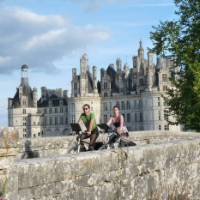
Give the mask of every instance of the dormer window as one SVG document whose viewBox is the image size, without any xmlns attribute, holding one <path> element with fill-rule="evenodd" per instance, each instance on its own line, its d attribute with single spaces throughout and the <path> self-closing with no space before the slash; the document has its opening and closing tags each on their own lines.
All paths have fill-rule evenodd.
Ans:
<svg viewBox="0 0 200 200">
<path fill-rule="evenodd" d="M 26 105 L 26 100 L 23 100 L 23 105 Z"/>
</svg>

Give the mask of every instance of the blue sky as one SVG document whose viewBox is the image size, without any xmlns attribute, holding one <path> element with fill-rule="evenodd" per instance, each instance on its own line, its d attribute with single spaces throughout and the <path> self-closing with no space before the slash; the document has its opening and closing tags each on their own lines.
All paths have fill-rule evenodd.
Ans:
<svg viewBox="0 0 200 200">
<path fill-rule="evenodd" d="M 137 52 L 139 39 L 143 41 L 145 50 L 152 45 L 149 37 L 149 33 L 152 29 L 152 25 L 157 25 L 160 21 L 174 19 L 175 17 L 174 12 L 175 8 L 172 0 L 41 0 L 0 0 L 0 24 L 1 28 L 0 33 L 0 89 L 1 93 L 0 100 L 0 126 L 7 126 L 7 97 L 13 97 L 20 82 L 20 66 L 25 63 L 29 65 L 29 80 L 31 87 L 37 87 L 40 92 L 40 86 L 45 86 L 49 88 L 57 88 L 70 89 L 71 73 L 72 67 L 79 67 L 80 57 L 84 52 L 88 53 L 90 66 L 96 65 L 98 69 L 107 67 L 110 63 L 115 63 L 116 58 L 120 57 L 123 61 L 128 63 L 131 68 L 132 63 L 131 59 Z"/>
</svg>

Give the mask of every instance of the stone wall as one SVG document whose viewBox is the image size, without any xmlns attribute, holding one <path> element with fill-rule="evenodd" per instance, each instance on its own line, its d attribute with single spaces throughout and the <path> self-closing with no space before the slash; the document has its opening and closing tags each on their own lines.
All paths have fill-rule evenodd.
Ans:
<svg viewBox="0 0 200 200">
<path fill-rule="evenodd" d="M 8 151 L 2 148 L 6 146 L 1 142 L 0 149 L 0 173 L 1 187 L 5 186 L 5 192 L 6 198 L 11 200 L 36 199 L 43 199 L 47 200 L 54 199 L 58 200 L 75 199 L 101 199 L 135 199 L 165 199 L 169 198 L 174 199 L 179 195 L 179 199 L 198 199 L 200 196 L 200 135 L 197 133 L 180 133 L 158 132 L 141 132 L 137 133 L 132 133 L 131 136 L 138 145 L 134 147 L 110 150 L 96 151 L 70 155 L 65 153 L 73 137 L 47 138 L 35 139 L 31 141 L 33 151 L 38 153 L 38 158 L 28 159 L 21 159 L 24 149 L 24 141 L 18 141 L 9 146 Z"/>
</svg>

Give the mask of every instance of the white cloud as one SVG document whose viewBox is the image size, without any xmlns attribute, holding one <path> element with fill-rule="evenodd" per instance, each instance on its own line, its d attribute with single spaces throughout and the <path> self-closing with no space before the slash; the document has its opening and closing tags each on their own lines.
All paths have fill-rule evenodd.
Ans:
<svg viewBox="0 0 200 200">
<path fill-rule="evenodd" d="M 66 18 L 62 16 L 56 15 L 47 16 L 38 14 L 21 8 L 1 8 L 0 11 L 0 50 L 0 73 L 8 73 L 18 69 L 21 64 L 26 63 L 37 70 L 48 71 L 56 69 L 53 63 L 59 60 L 77 50 L 83 49 L 89 45 L 97 42 L 101 42 L 108 39 L 110 35 L 108 31 L 102 28 L 92 25 L 78 26 L 73 24 Z"/>
<path fill-rule="evenodd" d="M 73 2 L 80 4 L 85 10 L 90 12 L 90 11 L 94 12 L 92 11 L 96 11 L 103 7 L 103 6 L 112 4 L 117 3 L 121 3 L 119 2 L 125 3 L 129 0 L 70 0 Z"/>
</svg>

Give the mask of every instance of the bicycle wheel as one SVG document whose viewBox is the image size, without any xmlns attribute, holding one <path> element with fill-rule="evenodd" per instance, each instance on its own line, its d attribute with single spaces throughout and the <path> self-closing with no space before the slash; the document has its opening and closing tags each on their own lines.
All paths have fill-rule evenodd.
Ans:
<svg viewBox="0 0 200 200">
<path fill-rule="evenodd" d="M 97 150 L 103 150 L 108 148 L 108 144 L 104 144 Z"/>
<path fill-rule="evenodd" d="M 67 153 L 73 154 L 78 153 L 78 144 L 77 143 L 73 144 L 68 150 Z"/>
</svg>

